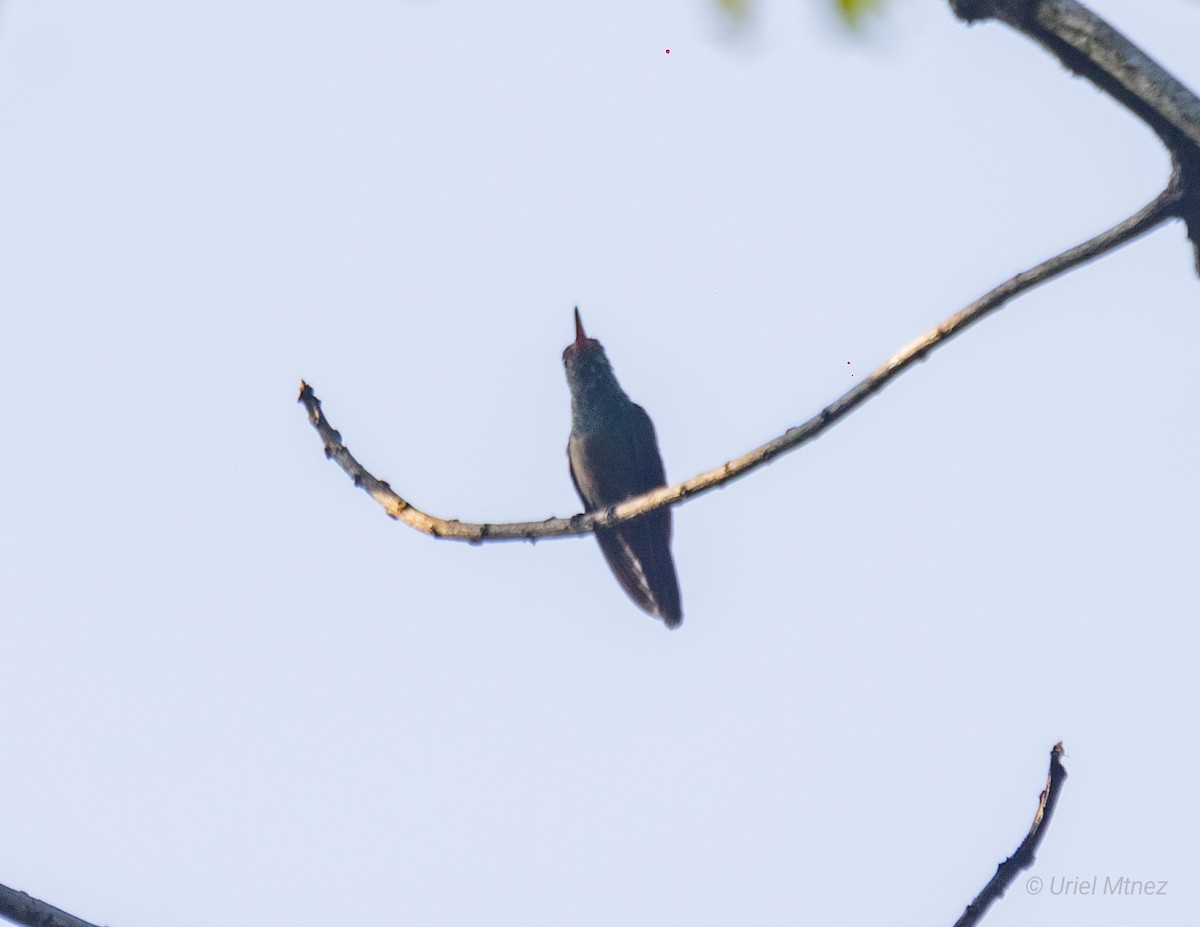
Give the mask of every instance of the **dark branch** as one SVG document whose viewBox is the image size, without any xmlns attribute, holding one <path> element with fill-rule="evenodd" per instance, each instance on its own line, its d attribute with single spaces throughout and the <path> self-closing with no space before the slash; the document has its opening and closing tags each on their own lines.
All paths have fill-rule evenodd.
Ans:
<svg viewBox="0 0 1200 927">
<path fill-rule="evenodd" d="M 92 924 L 19 891 L 0 885 L 0 916 L 14 923 L 31 927 L 95 927 Z"/>
<path fill-rule="evenodd" d="M 1156 133 L 1172 155 L 1180 197 L 1176 213 L 1186 221 L 1188 236 L 1193 245 L 1197 271 L 1200 275 L 1200 98 L 1111 26 L 1075 0 L 949 0 L 954 13 L 968 22 L 995 18 L 1039 43 L 1073 72 L 1084 77 L 1129 110 Z"/>
<path fill-rule="evenodd" d="M 992 903 L 1002 896 L 1021 871 L 1030 868 L 1035 861 L 1035 857 L 1055 808 L 1061 788 L 1067 776 L 1067 772 L 1060 762 L 1064 746 L 1059 742 L 1051 750 L 1049 771 L 1046 785 L 1041 794 L 1033 822 L 1029 832 L 1012 856 L 999 865 L 994 876 L 970 904 L 956 923 L 954 927 L 971 927 L 979 921 Z"/>
<path fill-rule="evenodd" d="M 475 524 L 439 518 L 420 511 L 369 472 L 349 453 L 337 431 L 329 424 L 311 387 L 302 380 L 299 398 L 324 443 L 326 456 L 331 458 L 392 517 L 433 536 L 476 542 L 499 540 L 526 540 L 583 534 L 630 520 L 662 506 L 676 504 L 732 481 L 815 438 L 893 380 L 897 375 L 1018 295 L 1122 245 L 1171 218 L 1180 194 L 1175 183 L 1140 211 L 1100 235 L 1015 276 L 902 349 L 855 387 L 804 423 L 748 453 L 679 484 L 654 490 L 608 509 L 567 518 L 550 518 L 543 521 L 503 524 Z"/>
</svg>

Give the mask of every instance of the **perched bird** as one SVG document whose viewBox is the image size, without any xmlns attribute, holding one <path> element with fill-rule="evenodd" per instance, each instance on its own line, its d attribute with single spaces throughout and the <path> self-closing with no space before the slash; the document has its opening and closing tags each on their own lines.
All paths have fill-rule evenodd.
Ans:
<svg viewBox="0 0 1200 927">
<path fill-rule="evenodd" d="M 563 360 L 572 400 L 572 426 L 567 451 L 572 479 L 587 512 L 603 509 L 666 484 L 665 473 L 652 422 L 643 408 L 630 400 L 618 383 L 601 343 L 585 334 L 577 307 L 575 311 L 576 339 L 564 350 Z M 669 628 L 677 628 L 683 619 L 677 578 L 670 550 L 671 510 L 666 506 L 615 528 L 595 530 L 596 538 L 613 573 L 636 605 L 662 619 Z"/>
</svg>

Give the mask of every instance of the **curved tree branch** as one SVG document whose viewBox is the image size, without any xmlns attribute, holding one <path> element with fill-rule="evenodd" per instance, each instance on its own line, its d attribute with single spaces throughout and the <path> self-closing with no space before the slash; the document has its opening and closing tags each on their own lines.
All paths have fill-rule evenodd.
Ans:
<svg viewBox="0 0 1200 927">
<path fill-rule="evenodd" d="M 1180 196 L 1177 171 L 1167 189 L 1141 210 L 1101 234 L 1006 281 L 893 355 L 859 384 L 804 423 L 740 457 L 674 486 L 659 488 L 610 508 L 568 518 L 551 518 L 538 522 L 479 524 L 444 519 L 422 512 L 365 469 L 349 452 L 338 433 L 327 421 L 312 387 L 302 381 L 299 398 L 324 443 L 326 456 L 335 460 L 392 518 L 399 519 L 417 530 L 436 536 L 475 543 L 494 540 L 524 540 L 586 534 L 598 527 L 611 527 L 663 506 L 676 504 L 732 481 L 815 438 L 885 386 L 901 372 L 1018 295 L 1048 281 L 1147 232 L 1173 216 Z"/>
<path fill-rule="evenodd" d="M 1051 749 L 1049 772 L 1046 785 L 1041 794 L 1031 829 L 1012 856 L 999 865 L 994 876 L 969 905 L 954 927 L 971 927 L 979 921 L 993 902 L 1002 896 L 1020 872 L 1033 866 L 1037 852 L 1055 808 L 1059 793 L 1068 774 L 1061 763 L 1063 745 L 1061 741 Z"/>
<path fill-rule="evenodd" d="M 1171 153 L 1181 194 L 1176 213 L 1185 220 L 1200 275 L 1200 98 L 1115 29 L 1076 0 L 948 0 L 955 14 L 967 22 L 996 19 L 1038 42 L 1073 72 L 1086 78 L 1149 126 L 1160 138 Z"/>
</svg>

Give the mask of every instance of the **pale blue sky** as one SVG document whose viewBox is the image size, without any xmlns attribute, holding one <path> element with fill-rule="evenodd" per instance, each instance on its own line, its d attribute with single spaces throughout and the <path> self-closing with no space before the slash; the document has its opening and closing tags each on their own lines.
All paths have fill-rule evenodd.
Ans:
<svg viewBox="0 0 1200 927">
<path fill-rule="evenodd" d="M 1054 741 L 1065 740 L 1070 776 L 1036 874 L 1169 880 L 1163 898 L 1031 897 L 1018 882 L 988 925 L 1190 925 L 1197 907 L 1198 724 L 1200 285 L 1176 224 L 1017 302 L 911 372 L 819 441 L 736 484 L 677 509 L 675 549 L 686 619 L 672 634 L 625 599 L 591 539 L 471 547 L 432 540 L 390 521 L 324 455 L 294 396 L 305 377 L 360 460 L 415 503 L 443 517 L 512 521 L 578 512 L 564 457 L 570 406 L 560 362 L 577 304 L 629 393 L 653 415 L 671 478 L 707 469 L 806 419 L 898 348 L 1007 276 L 1118 221 L 1157 194 L 1169 163 L 1150 132 L 1025 40 L 1000 26 L 963 27 L 943 4 L 894 3 L 889 23 L 865 43 L 841 36 L 820 3 L 769 0 L 747 39 L 732 43 L 706 3 L 229 2 L 10 2 L 0 18 L 0 371 L 7 451 L 0 466 L 4 838 L 0 881 L 113 927 L 333 923 L 651 925 L 951 923 L 1027 830 Z M 1193 88 L 1200 88 L 1200 4 L 1093 4 Z"/>
</svg>

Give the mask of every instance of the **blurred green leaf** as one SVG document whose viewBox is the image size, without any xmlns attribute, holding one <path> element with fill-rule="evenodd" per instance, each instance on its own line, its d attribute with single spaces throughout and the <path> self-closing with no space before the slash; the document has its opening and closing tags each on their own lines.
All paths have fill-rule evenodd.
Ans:
<svg viewBox="0 0 1200 927">
<path fill-rule="evenodd" d="M 883 0 L 834 0 L 837 9 L 846 25 L 853 29 L 858 27 L 862 22 L 865 16 L 882 8 Z"/>
<path fill-rule="evenodd" d="M 749 14 L 750 4 L 749 0 L 719 0 L 720 5 L 726 13 L 736 20 L 744 20 Z"/>
<path fill-rule="evenodd" d="M 885 0 L 822 0 L 822 2 L 831 2 L 838 16 L 847 27 L 855 29 L 861 25 L 868 14 L 882 10 Z M 740 22 L 747 20 L 752 12 L 753 0 L 717 0 L 718 7 L 732 20 Z"/>
</svg>

